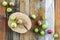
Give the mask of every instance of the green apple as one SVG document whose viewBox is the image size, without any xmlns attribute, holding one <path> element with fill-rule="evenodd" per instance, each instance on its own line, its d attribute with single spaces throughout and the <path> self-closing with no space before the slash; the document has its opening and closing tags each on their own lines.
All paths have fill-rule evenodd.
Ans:
<svg viewBox="0 0 60 40">
<path fill-rule="evenodd" d="M 13 14 L 11 17 L 10 15 L 10 20 L 14 21 L 16 18 L 15 14 L 14 16 Z"/>
<path fill-rule="evenodd" d="M 17 22 L 18 24 L 22 24 L 23 22 L 20 18 Z"/>
<path fill-rule="evenodd" d="M 44 23 L 42 26 L 42 30 L 43 28 L 45 30 L 47 27 L 46 23 L 45 25 Z"/>
<path fill-rule="evenodd" d="M 16 28 L 17 26 L 18 25 L 14 22 L 12 22 L 11 25 L 12 28 Z"/>
<path fill-rule="evenodd" d="M 34 31 L 35 32 L 37 33 L 39 31 L 38 28 L 35 28 Z"/>
<path fill-rule="evenodd" d="M 45 34 L 44 30 L 43 32 L 42 30 L 40 33 L 41 36 L 44 36 Z"/>
<path fill-rule="evenodd" d="M 5 1 L 3 1 L 2 4 L 3 6 L 7 6 L 9 4 Z"/>
<path fill-rule="evenodd" d="M 36 15 L 34 14 L 31 15 L 32 19 L 36 19 Z"/>
<path fill-rule="evenodd" d="M 58 38 L 58 34 L 54 34 L 54 37 L 55 39 Z"/>
<path fill-rule="evenodd" d="M 12 8 L 7 8 L 7 12 L 12 12 Z"/>
</svg>

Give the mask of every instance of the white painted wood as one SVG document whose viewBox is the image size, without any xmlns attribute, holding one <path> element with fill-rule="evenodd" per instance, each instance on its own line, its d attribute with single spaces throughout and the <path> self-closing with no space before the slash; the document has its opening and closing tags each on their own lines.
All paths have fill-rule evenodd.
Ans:
<svg viewBox="0 0 60 40">
<path fill-rule="evenodd" d="M 53 36 L 54 32 L 54 23 L 55 23 L 54 10 L 54 0 L 45 0 L 45 16 L 47 19 L 46 24 L 48 27 L 46 31 L 45 40 L 54 40 Z M 50 29 L 53 31 L 53 33 L 51 35 L 47 34 L 47 30 Z"/>
</svg>

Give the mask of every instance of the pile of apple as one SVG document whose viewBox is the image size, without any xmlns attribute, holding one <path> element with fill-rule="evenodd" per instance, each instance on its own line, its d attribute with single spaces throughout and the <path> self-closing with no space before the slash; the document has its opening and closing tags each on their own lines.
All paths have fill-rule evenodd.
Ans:
<svg viewBox="0 0 60 40">
<path fill-rule="evenodd" d="M 43 23 L 45 20 L 46 22 L 46 18 L 42 18 L 43 20 L 43 22 L 42 23 L 39 19 L 36 23 L 36 25 L 40 27 L 36 27 L 34 30 L 35 33 L 38 33 L 42 36 L 46 35 L 45 34 L 45 30 L 47 29 L 47 25 Z M 5 1 L 3 1 L 2 4 L 4 7 L 9 6 L 9 8 L 7 8 L 7 12 L 12 12 L 12 8 L 10 8 L 15 6 L 16 5 L 12 2 L 9 2 L 9 3 Z M 37 17 L 34 13 L 33 15 L 32 13 L 31 18 L 35 20 Z M 48 34 L 52 34 L 52 30 L 49 29 L 47 32 Z M 54 38 L 58 38 L 58 34 L 55 33 L 53 36 Z M 22 20 L 19 20 L 16 22 L 20 24 L 22 24 Z M 11 25 L 14 29 L 14 26 L 17 26 L 15 25 L 16 23 L 12 23 Z M 13 18 L 12 16 L 11 20 L 15 19 Z M 42 28 L 41 29 L 41 30 L 38 29 Z"/>
<path fill-rule="evenodd" d="M 15 6 L 14 2 L 10 2 L 8 3 L 7 1 L 3 1 L 2 4 L 2 6 L 6 7 L 9 6 L 7 9 L 7 12 L 12 12 L 12 8 L 10 8 Z"/>
<path fill-rule="evenodd" d="M 44 16 L 42 19 L 43 21 L 38 20 L 37 22 L 36 20 L 36 23 L 37 27 L 33 29 L 35 30 L 32 30 L 36 33 L 38 33 L 42 36 L 44 36 L 46 34 L 45 30 L 47 29 L 47 25 L 44 23 L 46 20 L 46 18 Z M 33 15 L 32 13 L 31 18 L 35 20 L 37 17 L 34 13 Z M 52 34 L 54 32 L 50 29 L 48 30 L 47 31 L 48 34 Z M 53 36 L 54 38 L 58 38 L 58 34 L 56 32 Z"/>
</svg>

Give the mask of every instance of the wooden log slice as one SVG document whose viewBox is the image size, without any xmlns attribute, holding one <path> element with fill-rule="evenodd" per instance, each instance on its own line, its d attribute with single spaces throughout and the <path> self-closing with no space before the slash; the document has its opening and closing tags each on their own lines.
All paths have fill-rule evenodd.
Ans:
<svg viewBox="0 0 60 40">
<path fill-rule="evenodd" d="M 26 33 L 27 31 L 31 29 L 31 26 L 32 24 L 31 24 L 31 21 L 30 18 L 27 15 L 24 14 L 19 12 L 17 12 L 10 15 L 9 17 L 9 20 L 8 20 L 8 25 L 14 31 L 19 33 Z M 10 20 L 10 18 L 12 15 L 15 15 L 16 16 L 16 19 L 22 19 L 23 20 L 23 24 L 22 25 L 17 25 L 17 27 L 16 28 L 13 28 L 11 27 L 11 24 L 13 21 Z M 26 28 L 24 27 L 25 24 Z M 28 28 L 26 29 L 26 28 Z M 24 25 L 23 24 L 24 24 Z M 28 30 L 27 29 L 28 29 Z"/>
</svg>

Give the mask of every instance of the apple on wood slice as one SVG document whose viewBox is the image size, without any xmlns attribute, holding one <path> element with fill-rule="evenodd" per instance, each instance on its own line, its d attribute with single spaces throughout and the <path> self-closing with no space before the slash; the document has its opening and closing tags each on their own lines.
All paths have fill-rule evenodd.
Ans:
<svg viewBox="0 0 60 40">
<path fill-rule="evenodd" d="M 12 12 L 12 8 L 7 8 L 7 12 Z"/>
<path fill-rule="evenodd" d="M 13 21 L 17 18 L 15 17 L 17 16 L 13 15 L 11 17 L 10 15 L 10 20 Z"/>
<path fill-rule="evenodd" d="M 3 1 L 2 4 L 2 6 L 7 6 L 8 4 L 8 2 L 7 1 Z"/>
<path fill-rule="evenodd" d="M 23 24 L 23 22 L 20 18 L 17 22 L 19 24 Z"/>
<path fill-rule="evenodd" d="M 58 34 L 54 33 L 56 34 L 53 35 L 55 39 L 58 38 Z"/>
<path fill-rule="evenodd" d="M 11 26 L 12 28 L 16 28 L 17 27 L 17 23 L 13 22 L 12 21 Z"/>
<path fill-rule="evenodd" d="M 10 7 L 14 7 L 15 6 L 14 2 L 10 2 L 9 5 Z"/>
<path fill-rule="evenodd" d="M 25 33 L 29 30 L 31 29 L 32 24 L 30 19 L 26 14 L 18 12 L 14 12 L 16 13 L 13 13 L 9 16 L 8 25 L 12 30 L 18 33 Z M 11 15 L 12 16 L 15 15 L 16 17 L 16 18 L 15 22 L 21 24 L 21 25 L 17 25 L 17 27 L 15 28 L 11 28 L 11 26 L 10 26 L 13 21 L 10 20 Z M 15 18 L 14 17 L 14 19 L 15 19 Z M 22 23 L 23 23 L 24 24 L 22 24 Z M 27 29 L 28 29 L 28 30 L 27 31 Z"/>
</svg>

